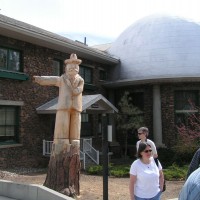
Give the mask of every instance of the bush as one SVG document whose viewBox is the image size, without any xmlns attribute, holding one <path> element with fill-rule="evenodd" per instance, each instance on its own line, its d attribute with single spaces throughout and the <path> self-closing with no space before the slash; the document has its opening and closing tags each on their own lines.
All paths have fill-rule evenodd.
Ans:
<svg viewBox="0 0 200 200">
<path fill-rule="evenodd" d="M 165 176 L 165 180 L 185 180 L 187 174 L 188 166 L 189 165 L 185 165 L 181 167 L 176 164 L 172 164 L 172 165 L 163 170 L 164 176 Z M 115 166 L 111 164 L 110 166 L 109 164 L 109 175 L 115 177 L 129 177 L 129 175 L 130 165 L 117 165 Z M 91 175 L 102 175 L 102 169 L 103 169 L 101 165 L 94 165 L 96 166 L 91 166 L 87 168 L 86 172 Z"/>
<path fill-rule="evenodd" d="M 119 177 L 129 177 L 129 175 L 130 165 L 121 165 L 115 166 L 111 164 L 109 164 L 109 174 L 110 176 Z M 86 169 L 86 172 L 91 175 L 102 175 L 103 169 L 104 168 L 100 165 L 94 165 L 96 166 L 91 166 Z"/>
<path fill-rule="evenodd" d="M 180 139 L 174 147 L 172 148 L 174 152 L 174 159 L 177 164 L 178 162 L 180 166 L 182 166 L 188 163 L 190 163 L 194 154 L 199 147 L 199 144 L 196 142 L 192 141 L 184 142 L 184 141 Z"/>
<path fill-rule="evenodd" d="M 160 161 L 164 169 L 174 164 L 178 164 L 176 165 L 181 166 L 188 165 L 191 161 L 193 156 L 196 150 L 196 148 L 190 147 L 184 148 L 182 145 L 180 148 L 176 146 L 170 149 L 168 148 L 159 148 L 158 151 L 158 158 Z"/>
<path fill-rule="evenodd" d="M 158 158 L 161 163 L 163 168 L 166 168 L 170 166 L 175 162 L 174 157 L 175 152 L 171 149 L 167 148 L 159 148 L 158 151 Z"/>
<path fill-rule="evenodd" d="M 115 166 L 111 167 L 110 171 L 110 175 L 116 177 L 129 177 L 130 166 L 124 165 L 118 165 L 120 166 Z"/>
<path fill-rule="evenodd" d="M 103 169 L 104 168 L 100 165 L 93 165 L 95 166 L 91 166 L 86 169 L 86 172 L 91 175 L 102 175 Z"/>
<path fill-rule="evenodd" d="M 173 164 L 172 166 L 168 167 L 168 168 L 163 170 L 164 174 L 166 180 L 185 180 L 187 174 L 188 166 L 189 165 L 185 165 L 182 167 L 177 166 L 179 165 Z"/>
</svg>

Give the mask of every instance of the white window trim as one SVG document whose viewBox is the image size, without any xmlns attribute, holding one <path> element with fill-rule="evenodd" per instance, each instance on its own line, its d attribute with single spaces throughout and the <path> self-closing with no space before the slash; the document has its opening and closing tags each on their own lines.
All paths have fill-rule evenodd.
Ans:
<svg viewBox="0 0 200 200">
<path fill-rule="evenodd" d="M 22 101 L 16 101 L 4 100 L 0 100 L 0 105 L 4 105 L 13 106 L 23 106 L 24 104 L 24 102 Z"/>
<path fill-rule="evenodd" d="M 198 113 L 198 110 L 177 110 L 174 112 L 179 113 Z"/>
</svg>

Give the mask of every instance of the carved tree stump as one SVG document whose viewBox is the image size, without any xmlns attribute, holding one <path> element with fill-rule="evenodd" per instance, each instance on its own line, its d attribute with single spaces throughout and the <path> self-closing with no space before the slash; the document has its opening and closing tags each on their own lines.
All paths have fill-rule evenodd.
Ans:
<svg viewBox="0 0 200 200">
<path fill-rule="evenodd" d="M 46 179 L 44 185 L 45 186 L 49 188 L 54 190 L 71 197 L 74 197 L 80 194 L 80 186 L 79 182 L 80 174 L 80 146 L 76 144 L 72 144 L 56 143 L 54 142 L 50 159 Z"/>
</svg>

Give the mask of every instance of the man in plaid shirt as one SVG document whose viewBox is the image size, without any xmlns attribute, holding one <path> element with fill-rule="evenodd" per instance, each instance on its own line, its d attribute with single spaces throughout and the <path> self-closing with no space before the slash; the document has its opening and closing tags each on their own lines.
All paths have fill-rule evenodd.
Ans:
<svg viewBox="0 0 200 200">
<path fill-rule="evenodd" d="M 180 192 L 178 200 L 199 200 L 200 198 L 200 168 L 197 169 L 193 172 L 191 174 L 188 178 L 181 190 L 181 192 Z"/>
</svg>

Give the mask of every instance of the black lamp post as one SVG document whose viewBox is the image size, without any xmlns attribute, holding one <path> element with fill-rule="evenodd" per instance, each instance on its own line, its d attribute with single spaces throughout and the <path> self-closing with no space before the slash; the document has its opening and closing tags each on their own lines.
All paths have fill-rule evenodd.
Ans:
<svg viewBox="0 0 200 200">
<path fill-rule="evenodd" d="M 103 200 L 108 200 L 108 140 L 107 129 L 108 119 L 106 114 L 102 114 L 102 150 L 103 166 Z"/>
</svg>

